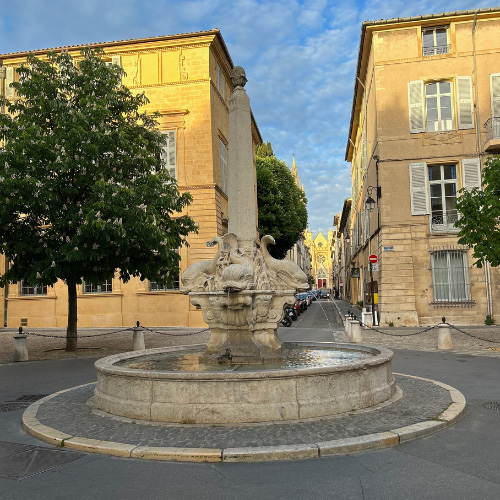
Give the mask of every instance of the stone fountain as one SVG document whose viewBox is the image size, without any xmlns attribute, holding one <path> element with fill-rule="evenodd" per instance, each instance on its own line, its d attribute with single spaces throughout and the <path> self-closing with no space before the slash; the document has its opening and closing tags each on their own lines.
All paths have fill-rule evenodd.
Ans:
<svg viewBox="0 0 500 500">
<path fill-rule="evenodd" d="M 117 415 L 144 420 L 183 423 L 234 423 L 282 421 L 322 417 L 368 407 L 386 401 L 394 395 L 395 387 L 391 367 L 392 352 L 381 348 L 326 343 L 282 343 L 277 336 L 277 327 L 284 314 L 284 306 L 294 304 L 296 292 L 308 289 L 307 275 L 292 261 L 275 259 L 268 253 L 268 245 L 276 243 L 271 236 L 264 236 L 259 242 L 257 234 L 257 214 L 251 130 L 250 102 L 245 90 L 246 77 L 242 67 L 235 67 L 231 78 L 234 88 L 229 104 L 229 151 L 228 188 L 229 210 L 228 233 L 214 238 L 206 244 L 218 247 L 214 259 L 193 263 L 182 275 L 182 291 L 189 294 L 192 305 L 200 307 L 211 334 L 208 345 L 202 346 L 156 349 L 112 356 L 97 361 L 98 381 L 93 400 L 99 409 Z"/>
</svg>

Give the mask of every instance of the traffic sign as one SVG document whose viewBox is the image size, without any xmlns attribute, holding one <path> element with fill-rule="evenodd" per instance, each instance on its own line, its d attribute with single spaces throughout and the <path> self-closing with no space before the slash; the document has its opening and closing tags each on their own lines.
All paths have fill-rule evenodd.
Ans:
<svg viewBox="0 0 500 500">
<path fill-rule="evenodd" d="M 375 255 L 373 254 L 371 255 L 370 255 L 368 259 L 370 263 L 374 264 L 377 263 L 378 259 L 379 258 Z"/>
</svg>

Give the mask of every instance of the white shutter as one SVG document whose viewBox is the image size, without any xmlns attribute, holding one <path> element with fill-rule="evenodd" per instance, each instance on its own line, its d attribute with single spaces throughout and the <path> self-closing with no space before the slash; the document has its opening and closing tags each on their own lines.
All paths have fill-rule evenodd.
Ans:
<svg viewBox="0 0 500 500">
<path fill-rule="evenodd" d="M 162 149 L 161 157 L 164 162 L 164 168 L 166 168 L 171 177 L 177 179 L 176 158 L 176 130 L 171 130 L 169 131 L 161 131 L 166 136 L 165 143 Z"/>
<path fill-rule="evenodd" d="M 475 187 L 481 189 L 481 164 L 479 158 L 468 158 L 462 160 L 462 187 L 468 190 L 470 190 Z"/>
<path fill-rule="evenodd" d="M 115 55 L 113 56 L 112 57 L 112 64 L 116 65 L 121 66 L 121 56 L 119 55 Z"/>
<path fill-rule="evenodd" d="M 409 165 L 410 186 L 411 202 L 411 209 L 412 215 L 425 215 L 429 213 L 429 202 L 428 189 L 427 170 L 427 166 L 425 162 L 420 163 L 413 163 Z"/>
<path fill-rule="evenodd" d="M 474 125 L 472 85 L 472 80 L 470 76 L 456 76 L 457 98 L 458 120 L 458 129 L 473 129 Z"/>
<path fill-rule="evenodd" d="M 424 103 L 424 88 L 422 79 L 417 81 L 412 81 L 408 82 L 409 117 L 410 131 L 412 133 L 418 133 L 425 132 L 425 125 L 424 120 L 425 116 Z"/>
<path fill-rule="evenodd" d="M 6 68 L 6 82 L 5 80 L 6 86 L 5 95 L 7 98 L 11 98 L 15 96 L 15 92 L 13 87 L 9 85 L 14 82 L 14 67 L 10 66 L 9 66 L 7 67 Z"/>
<path fill-rule="evenodd" d="M 496 74 L 491 74 L 490 77 L 491 99 L 491 115 L 493 118 L 500 117 L 500 73 Z"/>
</svg>

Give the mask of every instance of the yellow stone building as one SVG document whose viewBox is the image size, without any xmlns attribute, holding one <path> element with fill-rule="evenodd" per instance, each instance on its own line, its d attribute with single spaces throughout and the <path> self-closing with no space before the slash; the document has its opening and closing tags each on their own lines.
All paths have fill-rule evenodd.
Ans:
<svg viewBox="0 0 500 500">
<path fill-rule="evenodd" d="M 231 167 L 228 163 L 228 103 L 232 88 L 230 77 L 233 63 L 220 31 L 216 29 L 202 32 L 102 43 L 88 44 L 104 50 L 106 59 L 122 66 L 126 73 L 123 83 L 134 92 L 145 92 L 150 102 L 146 111 L 161 111 L 159 127 L 169 138 L 164 152 L 170 172 L 175 175 L 181 192 L 190 191 L 194 200 L 185 212 L 199 224 L 199 233 L 188 237 L 190 247 L 181 249 L 180 275 L 192 262 L 212 258 L 216 249 L 206 247 L 206 242 L 216 236 L 227 232 L 228 221 L 227 172 Z M 143 325 L 190 326 L 204 326 L 201 312 L 190 305 L 189 298 L 179 292 L 179 282 L 170 290 L 161 289 L 154 283 L 132 278 L 126 285 L 117 279 L 98 285 L 82 285 L 78 287 L 78 325 L 106 327 L 134 325 L 137 320 Z M 31 327 L 67 326 L 67 289 L 61 281 L 51 287 L 24 287 L 20 284 L 10 285 L 4 298 L 6 325 L 14 327 L 22 324 Z M 14 97 L 14 91 L 9 85 L 16 76 L 15 69 L 25 60 L 28 52 L 0 55 L 6 68 L 0 87 L 7 97 Z M 254 146 L 262 142 L 258 128 L 252 116 L 252 131 Z M 55 49 L 68 50 L 77 62 L 83 45 Z M 31 51 L 38 57 L 44 57 L 49 49 Z"/>
<path fill-rule="evenodd" d="M 324 289 L 331 290 L 333 284 L 332 267 L 332 258 L 335 251 L 335 243 L 334 232 L 329 228 L 326 239 L 321 230 L 314 238 L 312 232 L 309 228 L 305 233 L 305 244 L 309 249 L 311 257 L 311 272 L 314 281 L 312 287 L 315 289 Z"/>
<path fill-rule="evenodd" d="M 345 204 L 341 218 L 343 226 L 344 255 L 349 255 L 349 295 L 351 302 L 371 303 L 371 288 L 368 257 L 371 253 L 378 257 L 378 269 L 374 273 L 373 292 L 378 293 L 381 324 L 408 325 L 426 325 L 439 323 L 443 315 L 452 324 L 482 324 L 487 314 L 500 322 L 500 271 L 487 265 L 482 269 L 474 268 L 471 250 L 458 244 L 455 223 L 458 216 L 455 206 L 461 188 L 469 189 L 481 185 L 481 168 L 487 158 L 500 150 L 500 8 L 364 22 L 362 27 L 346 156 L 352 171 L 352 203 Z"/>
</svg>

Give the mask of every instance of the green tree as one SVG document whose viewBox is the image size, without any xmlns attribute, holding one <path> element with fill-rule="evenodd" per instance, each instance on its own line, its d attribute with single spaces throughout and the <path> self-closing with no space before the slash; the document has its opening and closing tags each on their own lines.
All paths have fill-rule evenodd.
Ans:
<svg viewBox="0 0 500 500">
<path fill-rule="evenodd" d="M 269 142 L 262 149 L 258 149 L 256 158 L 257 168 L 257 192 L 259 227 L 261 236 L 268 234 L 274 237 L 276 245 L 269 248 L 271 254 L 276 258 L 285 258 L 287 251 L 291 249 L 307 226 L 307 210 L 306 206 L 307 200 L 304 193 L 295 183 L 290 171 L 284 162 L 278 159 L 273 155 L 271 146 Z"/>
<path fill-rule="evenodd" d="M 11 102 L 1 98 L 9 113 L 0 115 L 0 131 L 3 145 L 0 150 L 0 251 L 11 264 L 0 280 L 0 284 L 25 281 L 31 285 L 52 285 L 59 279 L 64 280 L 68 288 L 68 320 L 66 350 L 73 351 L 77 349 L 77 303 L 76 286 L 83 282 L 99 284 L 115 275 L 115 271 L 125 283 L 132 275 L 170 285 L 178 271 L 179 257 L 178 248 L 186 243 L 187 234 L 197 229 L 192 219 L 179 213 L 192 201 L 189 193 L 180 194 L 175 181 L 162 166 L 161 152 L 164 136 L 157 129 L 156 116 L 139 111 L 148 101 L 144 94 L 134 95 L 121 84 L 123 70 L 102 60 L 102 51 L 82 50 L 82 59 L 77 65 L 68 53 L 50 53 L 45 61 L 30 55 L 26 64 L 18 68 L 19 81 L 13 84 L 18 98 Z"/>
<path fill-rule="evenodd" d="M 474 264 L 481 269 L 484 261 L 488 260 L 493 267 L 500 265 L 500 155 L 487 160 L 482 171 L 483 181 L 482 180 L 483 189 L 474 188 L 470 191 L 462 189 L 461 194 L 457 201 L 457 206 L 460 216 L 456 224 L 460 229 L 459 234 L 459 243 L 473 247 L 473 255 L 477 260 Z"/>
<path fill-rule="evenodd" d="M 267 143 L 263 143 L 257 146 L 256 149 L 256 156 L 265 157 L 270 156 L 274 156 L 273 150 L 270 142 L 268 141 Z"/>
</svg>

